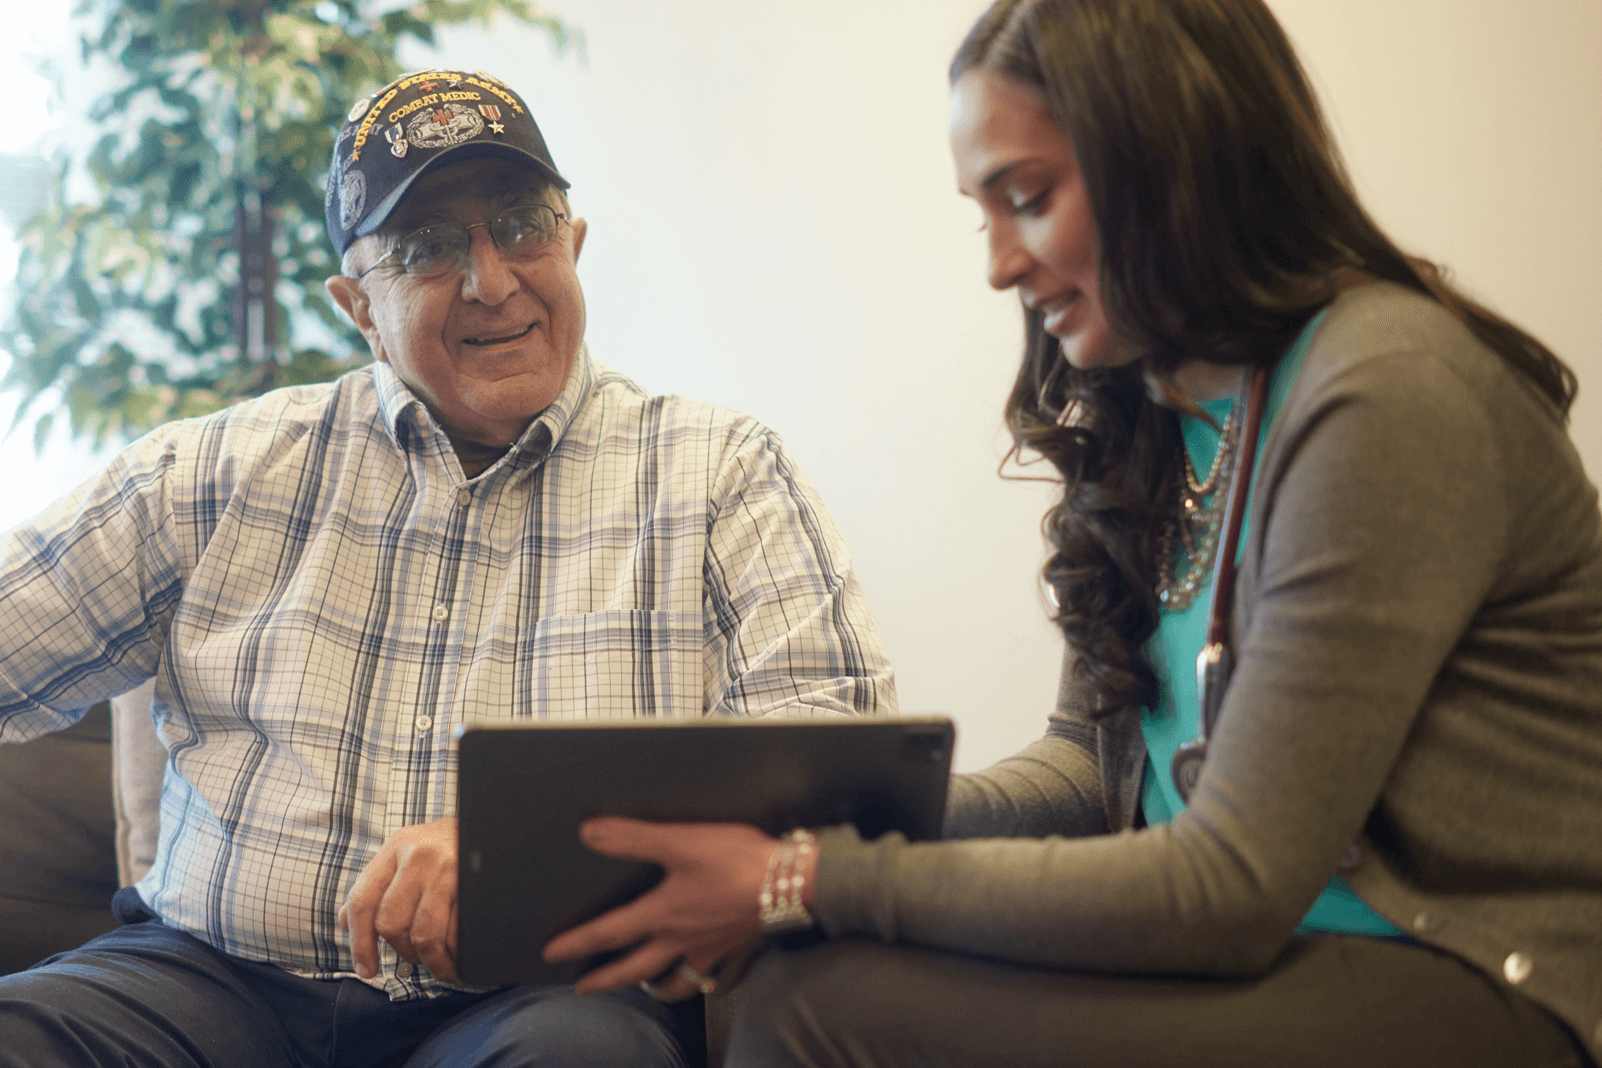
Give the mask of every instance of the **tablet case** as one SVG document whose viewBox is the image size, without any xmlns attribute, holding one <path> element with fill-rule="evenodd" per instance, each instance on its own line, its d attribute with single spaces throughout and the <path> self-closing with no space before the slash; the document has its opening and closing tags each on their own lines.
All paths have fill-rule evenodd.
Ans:
<svg viewBox="0 0 1602 1068">
<path fill-rule="evenodd" d="M 854 718 L 539 723 L 465 729 L 459 739 L 458 817 L 459 821 L 458 973 L 471 984 L 568 983 L 608 958 L 546 964 L 541 949 L 556 934 L 635 897 L 659 881 L 663 871 L 654 864 L 604 857 L 587 850 L 578 840 L 578 824 L 590 815 L 621 815 L 663 820 L 707 820 L 751 823 L 774 835 L 796 826 L 819 827 L 850 822 L 869 840 L 895 829 L 914 840 L 940 837 L 954 735 L 952 723 L 944 717 L 866 717 Z"/>
</svg>

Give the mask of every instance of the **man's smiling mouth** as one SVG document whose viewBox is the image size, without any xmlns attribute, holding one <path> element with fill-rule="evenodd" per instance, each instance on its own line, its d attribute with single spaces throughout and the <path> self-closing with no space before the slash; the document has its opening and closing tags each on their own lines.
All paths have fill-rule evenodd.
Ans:
<svg viewBox="0 0 1602 1068">
<path fill-rule="evenodd" d="M 477 346 L 489 346 L 518 340 L 530 333 L 538 323 L 530 323 L 526 328 L 515 334 L 500 337 L 486 338 L 464 338 L 462 343 Z"/>
</svg>

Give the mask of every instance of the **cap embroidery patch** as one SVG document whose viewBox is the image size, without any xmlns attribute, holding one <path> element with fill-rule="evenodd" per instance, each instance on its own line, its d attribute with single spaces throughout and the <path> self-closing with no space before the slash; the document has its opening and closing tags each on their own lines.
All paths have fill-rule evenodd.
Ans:
<svg viewBox="0 0 1602 1068">
<path fill-rule="evenodd" d="M 564 189 L 568 183 L 559 175 L 525 101 L 503 81 L 482 71 L 471 74 L 437 68 L 410 73 L 352 103 L 335 143 L 325 193 L 325 217 L 336 250 L 343 252 L 355 238 L 359 226 L 378 224 L 392 209 L 421 170 L 465 152 L 473 156 L 475 144 L 496 144 L 514 161 L 524 161 Z M 369 139 L 390 151 L 363 159 L 362 152 Z"/>
<path fill-rule="evenodd" d="M 407 137 L 412 145 L 420 149 L 441 149 L 467 142 L 484 130 L 484 120 L 467 106 L 455 103 L 444 103 L 435 107 L 425 109 L 411 119 L 407 126 Z"/>
<path fill-rule="evenodd" d="M 341 227 L 346 230 L 352 229 L 361 218 L 365 206 L 366 190 L 366 180 L 364 175 L 359 169 L 349 168 L 342 175 L 340 217 Z"/>
<path fill-rule="evenodd" d="M 425 73 L 411 75 L 391 84 L 365 116 L 355 135 L 350 162 L 354 162 L 359 159 L 361 149 L 364 145 L 373 125 L 379 118 L 384 108 L 402 92 L 416 83 L 429 80 L 430 74 Z"/>
<path fill-rule="evenodd" d="M 476 77 L 466 79 L 467 84 L 476 86 L 486 90 L 498 97 L 508 106 L 512 109 L 514 115 L 521 115 L 524 111 L 518 98 L 500 84 L 493 81 L 483 81 Z"/>
<path fill-rule="evenodd" d="M 342 153 L 345 145 L 353 134 L 353 129 L 346 126 L 337 137 L 330 168 L 325 185 L 325 212 L 340 192 L 347 164 L 342 160 Z"/>
</svg>

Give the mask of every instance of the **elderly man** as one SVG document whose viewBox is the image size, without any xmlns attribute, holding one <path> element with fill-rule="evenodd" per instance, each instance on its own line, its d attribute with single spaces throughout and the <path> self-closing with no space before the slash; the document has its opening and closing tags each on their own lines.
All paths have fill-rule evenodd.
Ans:
<svg viewBox="0 0 1602 1068">
<path fill-rule="evenodd" d="M 436 70 L 404 77 L 355 106 L 338 135 L 329 182 L 327 221 L 343 270 L 327 289 L 368 340 L 375 362 L 328 385 L 285 389 L 210 417 L 168 425 L 130 447 L 97 479 L 0 543 L 0 741 L 15 742 L 71 724 L 91 703 L 155 677 L 154 722 L 169 752 L 156 866 L 115 902 L 124 927 L 0 983 L 0 1065 L 677 1065 L 684 1059 L 685 1016 L 636 992 L 579 999 L 569 988 L 467 989 L 455 981 L 454 728 L 467 720 L 894 712 L 892 678 L 837 530 L 775 434 L 746 417 L 672 396 L 650 396 L 584 352 L 585 305 L 574 269 L 586 232 L 524 100 L 486 74 Z"/>
</svg>

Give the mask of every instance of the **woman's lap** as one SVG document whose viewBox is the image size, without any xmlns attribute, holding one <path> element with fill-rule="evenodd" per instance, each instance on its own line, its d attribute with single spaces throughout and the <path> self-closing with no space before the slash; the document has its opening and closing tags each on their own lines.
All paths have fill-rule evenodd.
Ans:
<svg viewBox="0 0 1602 1068">
<path fill-rule="evenodd" d="M 727 1062 L 731 1068 L 786 1065 L 921 1068 L 1004 1064 L 1136 1068 L 1375 1067 L 1473 1064 L 1485 1068 L 1563 1068 L 1585 1064 L 1567 1030 L 1534 1003 L 1449 956 L 1425 947 L 1363 938 L 1298 938 L 1267 976 L 1248 980 L 1108 976 L 1032 969 L 915 948 L 850 939 L 768 954 L 751 977 Z"/>
</svg>

